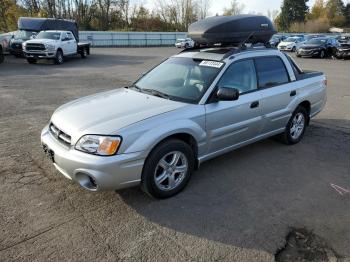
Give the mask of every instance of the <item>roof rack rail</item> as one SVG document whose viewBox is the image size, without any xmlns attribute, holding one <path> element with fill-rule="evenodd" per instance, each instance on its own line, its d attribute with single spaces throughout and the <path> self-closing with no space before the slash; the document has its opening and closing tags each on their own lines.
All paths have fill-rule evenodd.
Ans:
<svg viewBox="0 0 350 262">
<path fill-rule="evenodd" d="M 194 47 L 185 49 L 180 52 L 180 53 L 191 52 L 197 51 L 215 49 L 213 48 L 220 49 L 225 49 L 223 48 L 230 49 L 225 56 L 226 57 L 231 55 L 231 54 L 240 52 L 248 50 L 253 50 L 258 48 L 275 49 L 277 48 L 273 46 L 271 46 L 269 42 L 265 43 L 261 43 L 253 44 L 249 46 L 248 47 L 246 43 L 242 43 L 239 45 L 220 44 L 208 45 L 195 45 Z"/>
</svg>

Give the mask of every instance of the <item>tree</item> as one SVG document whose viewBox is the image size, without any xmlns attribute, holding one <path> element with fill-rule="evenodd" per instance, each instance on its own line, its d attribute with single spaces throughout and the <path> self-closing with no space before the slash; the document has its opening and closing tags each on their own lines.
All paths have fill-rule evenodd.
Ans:
<svg viewBox="0 0 350 262">
<path fill-rule="evenodd" d="M 199 12 L 198 10 L 199 14 L 199 18 L 202 19 L 206 18 L 208 16 L 208 12 L 210 7 L 210 0 L 199 0 L 198 2 Z"/>
<path fill-rule="evenodd" d="M 223 15 L 228 16 L 237 15 L 242 13 L 245 7 L 244 4 L 239 3 L 237 0 L 232 0 L 230 4 L 230 7 L 226 8 L 224 8 Z"/>
<path fill-rule="evenodd" d="M 283 30 L 287 31 L 292 23 L 305 22 L 306 16 L 307 13 L 309 9 L 307 5 L 308 0 L 284 0 L 281 9 L 281 13 L 279 19 L 279 23 L 280 21 L 279 27 Z"/>
<path fill-rule="evenodd" d="M 327 11 L 327 15 L 330 22 L 331 26 L 343 26 L 345 22 L 344 12 L 345 8 L 344 4 L 342 0 L 328 0 L 327 5 L 326 3 Z"/>
<path fill-rule="evenodd" d="M 311 13 L 309 14 L 309 18 L 313 20 L 321 18 L 326 18 L 328 14 L 327 12 L 327 8 L 325 3 L 324 0 L 316 0 L 311 10 Z"/>
<path fill-rule="evenodd" d="M 347 27 L 350 27 L 350 3 L 348 3 L 344 9 L 344 13 L 345 23 Z"/>
</svg>

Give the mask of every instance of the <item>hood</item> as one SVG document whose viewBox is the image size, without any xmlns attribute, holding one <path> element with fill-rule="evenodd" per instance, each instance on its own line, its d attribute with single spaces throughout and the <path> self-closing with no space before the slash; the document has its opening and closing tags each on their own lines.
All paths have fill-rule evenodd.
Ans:
<svg viewBox="0 0 350 262">
<path fill-rule="evenodd" d="M 282 46 L 286 46 L 295 44 L 295 42 L 281 42 L 280 45 Z"/>
<path fill-rule="evenodd" d="M 61 130 L 71 136 L 73 144 L 83 135 L 90 134 L 114 135 L 120 129 L 127 126 L 154 116 L 161 114 L 186 106 L 188 104 L 169 100 L 149 95 L 132 90 L 123 88 L 101 93 L 76 100 L 59 107 L 52 116 L 51 121 Z"/>
<path fill-rule="evenodd" d="M 304 44 L 300 46 L 300 48 L 309 49 L 313 49 L 322 47 L 324 45 L 318 44 Z"/>
<path fill-rule="evenodd" d="M 59 40 L 47 39 L 32 39 L 27 41 L 26 42 L 26 43 L 41 44 L 54 44 Z"/>
</svg>

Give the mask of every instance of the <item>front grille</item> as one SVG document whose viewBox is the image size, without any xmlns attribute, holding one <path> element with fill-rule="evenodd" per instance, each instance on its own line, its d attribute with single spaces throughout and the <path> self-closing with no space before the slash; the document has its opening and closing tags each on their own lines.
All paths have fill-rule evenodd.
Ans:
<svg viewBox="0 0 350 262">
<path fill-rule="evenodd" d="M 12 49 L 21 50 L 22 50 L 22 44 L 18 43 L 12 43 L 11 46 Z"/>
<path fill-rule="evenodd" d="M 299 53 L 302 54 L 306 55 L 311 54 L 312 54 L 314 50 L 299 50 Z"/>
<path fill-rule="evenodd" d="M 70 136 L 58 128 L 52 123 L 50 123 L 49 128 L 50 133 L 60 142 L 66 145 L 70 146 L 71 144 L 71 136 Z"/>
<path fill-rule="evenodd" d="M 26 49 L 28 51 L 44 51 L 46 49 L 44 44 L 28 43 L 27 42 Z"/>
</svg>

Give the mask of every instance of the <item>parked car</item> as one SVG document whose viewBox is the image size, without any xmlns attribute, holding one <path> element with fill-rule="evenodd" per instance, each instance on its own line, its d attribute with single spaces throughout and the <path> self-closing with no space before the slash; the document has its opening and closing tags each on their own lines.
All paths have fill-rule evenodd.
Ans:
<svg viewBox="0 0 350 262">
<path fill-rule="evenodd" d="M 256 48 L 241 47 L 240 40 L 245 35 L 254 37 L 247 38 L 253 45 L 257 42 L 268 42 L 275 31 L 271 22 L 264 16 L 244 15 L 235 17 L 216 17 L 198 21 L 189 27 L 189 34 L 195 35 L 201 45 L 205 41 L 210 42 L 209 47 L 189 49 L 171 57 L 151 70 L 129 87 L 121 88 L 75 100 L 60 107 L 54 112 L 48 125 L 42 130 L 41 141 L 44 151 L 56 168 L 66 177 L 75 181 L 88 190 L 118 189 L 137 185 L 141 185 L 144 191 L 157 198 L 171 197 L 181 191 L 189 181 L 192 173 L 205 161 L 243 146 L 277 134 L 286 144 L 295 144 L 300 142 L 311 119 L 323 109 L 326 101 L 326 76 L 320 72 L 302 71 L 289 56 L 273 48 L 260 47 Z M 222 47 L 216 47 L 214 41 L 220 40 L 226 44 Z M 255 35 L 251 33 L 252 24 L 256 24 Z M 229 30 L 224 34 L 214 34 L 216 30 L 222 32 Z M 233 43 L 230 47 L 228 35 Z"/>
<path fill-rule="evenodd" d="M 194 42 L 191 38 L 187 38 L 185 39 L 177 39 L 176 44 L 175 42 L 175 47 L 180 48 L 185 48 L 185 49 L 194 47 Z"/>
<path fill-rule="evenodd" d="M 289 37 L 284 40 L 278 44 L 278 49 L 282 51 L 288 51 L 295 52 L 300 45 L 302 44 L 303 40 L 301 37 L 293 36 L 295 37 Z"/>
<path fill-rule="evenodd" d="M 0 64 L 4 62 L 4 51 L 3 44 L 4 43 L 0 42 Z"/>
<path fill-rule="evenodd" d="M 348 42 L 343 42 L 338 45 L 335 55 L 336 58 L 341 59 L 349 58 L 350 56 L 350 40 L 349 38 Z"/>
<path fill-rule="evenodd" d="M 10 47 L 10 42 L 13 37 L 15 32 L 10 32 L 8 33 L 0 34 L 0 42 L 2 46 L 3 50 L 3 51 L 5 54 L 9 53 Z"/>
<path fill-rule="evenodd" d="M 342 34 L 340 37 L 339 41 L 338 39 L 339 43 L 347 43 L 350 39 L 350 34 Z"/>
<path fill-rule="evenodd" d="M 320 37 L 318 38 L 314 38 L 304 43 L 297 49 L 296 54 L 297 57 L 317 57 L 324 58 L 327 56 L 331 56 L 335 55 L 337 48 L 338 44 L 337 40 L 333 38 L 324 37 Z"/>
<path fill-rule="evenodd" d="M 15 34 L 13 39 L 11 41 L 10 53 L 18 57 L 22 57 L 24 56 L 22 48 L 22 44 L 26 41 L 35 38 L 37 34 L 41 31 L 50 30 L 64 30 L 71 31 L 77 40 L 79 40 L 78 29 L 76 22 L 73 20 L 60 19 L 50 18 L 41 18 L 23 17 L 18 18 L 18 30 Z"/>
<path fill-rule="evenodd" d="M 286 39 L 287 37 L 283 35 L 273 35 L 273 36 L 269 42 L 271 46 L 277 47 L 279 43 Z"/>
<path fill-rule="evenodd" d="M 36 31 L 26 30 L 19 30 L 17 31 L 16 31 L 10 42 L 10 47 L 9 51 L 11 55 L 13 55 L 18 58 L 23 56 L 22 43 L 30 39 L 36 35 L 37 33 Z"/>
<path fill-rule="evenodd" d="M 307 34 L 309 35 L 305 35 L 304 38 L 304 42 L 306 42 L 312 39 L 322 37 L 326 37 L 325 35 L 317 34 Z"/>
<path fill-rule="evenodd" d="M 56 64 L 62 64 L 64 61 L 64 57 L 66 57 L 80 54 L 83 59 L 90 54 L 90 43 L 78 43 L 74 35 L 71 31 L 42 31 L 37 35 L 36 39 L 29 40 L 23 43 L 23 47 L 24 53 L 28 63 L 33 64 L 37 62 L 37 60 L 44 59 L 50 59 L 54 60 Z"/>
</svg>

